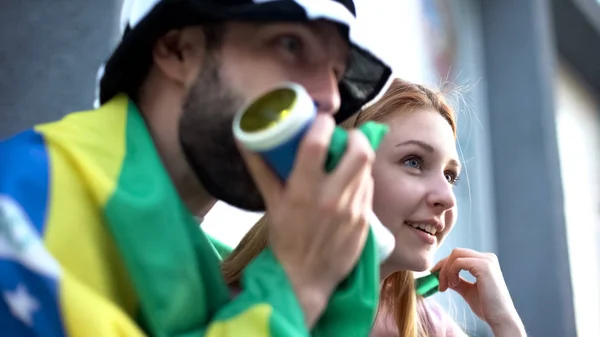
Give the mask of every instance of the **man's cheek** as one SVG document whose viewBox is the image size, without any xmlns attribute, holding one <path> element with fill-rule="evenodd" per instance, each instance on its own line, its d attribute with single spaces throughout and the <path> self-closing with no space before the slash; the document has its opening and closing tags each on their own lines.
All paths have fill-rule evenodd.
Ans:
<svg viewBox="0 0 600 337">
<path fill-rule="evenodd" d="M 244 90 L 254 97 L 261 94 L 282 82 L 293 81 L 293 79 L 283 66 L 274 60 L 267 62 L 254 62 L 248 65 L 246 69 L 240 70 L 237 74 L 243 74 L 243 79 L 240 75 L 235 84 L 241 86 L 240 90 Z"/>
</svg>

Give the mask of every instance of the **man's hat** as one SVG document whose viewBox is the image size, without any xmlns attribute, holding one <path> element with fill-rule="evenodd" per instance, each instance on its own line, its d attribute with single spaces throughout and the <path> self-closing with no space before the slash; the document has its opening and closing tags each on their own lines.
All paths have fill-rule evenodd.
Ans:
<svg viewBox="0 0 600 337">
<path fill-rule="evenodd" d="M 120 92 L 138 85 L 135 81 L 140 81 L 148 70 L 152 60 L 152 48 L 157 39 L 169 31 L 187 26 L 216 23 L 228 21 L 283 22 L 302 22 L 320 19 L 328 20 L 338 24 L 348 38 L 351 46 L 349 65 L 339 85 L 341 100 L 340 109 L 336 115 L 336 121 L 341 122 L 371 101 L 386 87 L 391 75 L 391 68 L 367 49 L 365 44 L 359 42 L 354 34 L 356 13 L 353 0 L 125 0 L 121 17 L 121 30 L 123 35 L 120 43 L 100 73 L 99 103 L 105 103 Z"/>
</svg>

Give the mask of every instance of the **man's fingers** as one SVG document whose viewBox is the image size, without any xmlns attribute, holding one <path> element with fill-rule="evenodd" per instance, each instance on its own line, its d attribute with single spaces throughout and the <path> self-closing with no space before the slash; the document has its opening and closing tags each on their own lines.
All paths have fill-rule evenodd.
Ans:
<svg viewBox="0 0 600 337">
<path fill-rule="evenodd" d="M 359 197 L 355 199 L 360 204 L 356 206 L 363 207 L 367 211 L 372 210 L 373 206 L 373 200 L 374 182 L 372 176 L 371 170 L 367 170 L 369 171 L 364 173 L 369 175 L 363 179 L 366 180 L 360 185 Z"/>
<path fill-rule="evenodd" d="M 254 181 L 262 195 L 266 205 L 272 205 L 277 199 L 278 201 L 283 191 L 283 186 L 280 179 L 258 154 L 252 152 L 244 148 L 244 145 L 238 143 L 239 150 Z"/>
<path fill-rule="evenodd" d="M 320 183 L 321 179 L 325 174 L 324 169 L 328 151 L 333 131 L 335 127 L 335 122 L 331 116 L 320 114 L 315 117 L 313 124 L 301 141 L 299 146 L 298 151 L 292 172 L 288 183 L 291 189 L 298 187 L 309 186 Z"/>
<path fill-rule="evenodd" d="M 371 174 L 372 170 L 372 166 L 375 156 L 374 152 L 365 136 L 359 130 L 352 130 L 348 132 L 348 143 L 346 151 L 338 165 L 331 175 L 328 192 L 334 195 L 343 195 L 344 191 L 355 186 L 354 181 L 360 181 L 364 174 Z"/>
</svg>

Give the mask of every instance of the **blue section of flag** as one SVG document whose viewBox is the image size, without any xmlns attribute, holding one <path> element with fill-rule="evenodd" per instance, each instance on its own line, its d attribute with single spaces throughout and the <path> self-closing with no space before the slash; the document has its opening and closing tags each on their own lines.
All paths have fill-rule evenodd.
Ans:
<svg viewBox="0 0 600 337">
<path fill-rule="evenodd" d="M 7 140 L 0 142 L 0 195 L 8 195 L 24 209 L 39 235 L 43 233 L 47 209 L 47 202 L 49 190 L 49 161 L 43 136 L 32 129 L 23 132 Z"/>
<path fill-rule="evenodd" d="M 40 249 L 47 209 L 48 187 L 48 167 L 49 163 L 43 137 L 32 129 L 0 143 L 0 202 L 3 206 L 0 215 L 0 336 L 40 336 L 61 337 L 65 335 L 60 313 L 58 291 L 58 280 L 41 274 L 22 263 L 25 258 L 29 261 L 36 261 L 35 250 L 31 250 L 29 245 L 38 243 Z M 11 214 L 11 207 L 19 210 L 23 214 Z"/>
<path fill-rule="evenodd" d="M 63 337 L 65 334 L 61 319 L 59 308 L 58 287 L 57 280 L 51 279 L 36 273 L 16 261 L 7 259 L 5 256 L 0 256 L 0 290 L 2 293 L 2 299 L 0 302 L 0 334 L 3 336 L 36 336 Z M 15 293 L 19 287 L 25 290 L 27 295 L 37 304 L 35 309 L 31 311 L 32 323 L 30 327 L 11 311 L 9 301 L 7 300 L 10 293 Z"/>
</svg>

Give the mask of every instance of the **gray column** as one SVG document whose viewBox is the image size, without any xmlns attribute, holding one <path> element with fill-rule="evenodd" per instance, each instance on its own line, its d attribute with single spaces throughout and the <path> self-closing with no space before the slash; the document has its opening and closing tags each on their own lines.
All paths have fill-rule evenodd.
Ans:
<svg viewBox="0 0 600 337">
<path fill-rule="evenodd" d="M 600 1 L 596 0 L 552 0 L 553 21 L 557 47 L 562 58 L 568 61 L 571 66 L 578 70 L 582 78 L 595 90 L 598 95 L 600 92 Z"/>
<path fill-rule="evenodd" d="M 483 0 L 482 5 L 482 19 L 484 30 L 485 58 L 488 90 L 489 118 L 491 137 L 498 253 L 505 277 L 517 308 L 531 336 L 565 337 L 576 336 L 572 292 L 571 288 L 560 172 L 555 126 L 553 95 L 554 57 L 552 29 L 549 10 L 549 0 Z"/>
<path fill-rule="evenodd" d="M 0 8 L 0 140 L 35 123 L 54 120 L 69 112 L 93 107 L 96 71 L 99 65 L 108 57 L 117 37 L 121 0 L 84 1 L 74 0 L 29 1 L 17 0 L 1 0 Z"/>
</svg>

